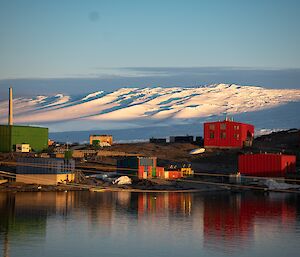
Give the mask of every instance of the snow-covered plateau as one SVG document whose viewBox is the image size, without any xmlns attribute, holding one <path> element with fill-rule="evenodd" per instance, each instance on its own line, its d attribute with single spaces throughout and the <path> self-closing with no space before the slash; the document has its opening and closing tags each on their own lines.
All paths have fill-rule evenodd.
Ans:
<svg viewBox="0 0 300 257">
<path fill-rule="evenodd" d="M 201 131 L 202 121 L 221 119 L 228 115 L 242 122 L 250 122 L 260 129 L 281 129 L 293 127 L 300 127 L 300 89 L 270 89 L 254 86 L 243 86 L 231 84 L 216 84 L 212 85 L 190 88 L 179 87 L 167 88 L 122 88 L 113 92 L 98 91 L 85 95 L 65 95 L 58 93 L 52 96 L 38 96 L 31 98 L 14 98 L 14 124 L 40 125 L 49 127 L 51 132 L 97 130 L 101 131 L 118 130 L 132 130 L 136 129 L 143 130 L 146 134 L 156 128 L 165 127 L 180 128 L 177 133 L 194 133 L 194 131 Z M 0 120 L 2 124 L 7 122 L 7 101 L 1 101 L 0 106 L 1 115 Z M 153 133 L 154 136 L 164 136 L 164 133 L 160 134 Z M 157 129 L 162 132 L 165 129 Z"/>
</svg>

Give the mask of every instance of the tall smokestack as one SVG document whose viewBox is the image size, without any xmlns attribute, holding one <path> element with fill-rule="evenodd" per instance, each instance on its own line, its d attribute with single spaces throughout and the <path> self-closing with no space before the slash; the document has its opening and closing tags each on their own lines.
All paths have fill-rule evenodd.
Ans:
<svg viewBox="0 0 300 257">
<path fill-rule="evenodd" d="M 12 87 L 10 87 L 9 90 L 9 106 L 8 121 L 8 125 L 13 125 L 13 96 Z"/>
</svg>

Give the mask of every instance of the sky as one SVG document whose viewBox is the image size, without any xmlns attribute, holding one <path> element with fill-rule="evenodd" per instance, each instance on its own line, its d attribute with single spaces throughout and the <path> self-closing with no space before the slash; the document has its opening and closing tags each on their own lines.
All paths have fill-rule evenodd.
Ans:
<svg viewBox="0 0 300 257">
<path fill-rule="evenodd" d="M 280 77 L 280 72 L 285 71 L 285 80 L 294 80 L 285 87 L 298 87 L 300 74 L 300 14 L 300 1 L 278 0 L 181 0 L 151 0 L 147 1 L 119 0 L 95 0 L 54 0 L 50 1 L 30 0 L 0 0 L 0 86 L 3 87 L 10 83 L 20 83 L 25 87 L 34 83 L 44 85 L 47 81 L 55 85 L 60 81 L 67 79 L 78 83 L 100 79 L 102 81 L 121 79 L 118 83 L 111 82 L 111 88 L 121 85 L 132 85 L 134 79 L 144 85 L 151 84 L 151 79 L 156 77 L 152 82 L 160 84 L 176 84 L 184 81 L 184 75 L 176 81 L 176 71 L 185 72 L 190 69 L 187 76 L 192 76 L 187 82 L 188 86 L 218 81 L 232 83 L 241 81 L 247 85 L 257 82 L 251 78 L 251 72 L 268 70 L 272 76 Z M 216 78 L 212 74 L 215 66 L 218 74 L 220 67 L 226 71 L 240 71 L 240 73 L 231 73 L 232 80 L 225 76 Z M 202 72 L 209 68 L 211 79 L 206 79 Z M 249 71 L 248 75 L 250 82 L 244 76 L 245 70 Z M 170 80 L 163 82 L 170 74 L 174 77 Z M 197 67 L 202 76 L 195 74 Z M 263 79 L 256 83 L 263 84 Z M 289 78 L 291 71 L 294 75 Z"/>
</svg>

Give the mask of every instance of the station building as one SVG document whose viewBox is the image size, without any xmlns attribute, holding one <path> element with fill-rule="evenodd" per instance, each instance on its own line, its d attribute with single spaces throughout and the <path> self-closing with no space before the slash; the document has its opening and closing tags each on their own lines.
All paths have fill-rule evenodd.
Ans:
<svg viewBox="0 0 300 257">
<path fill-rule="evenodd" d="M 143 179 L 151 178 L 156 176 L 157 158 L 155 157 L 149 157 L 131 156 L 127 156 L 117 161 L 117 173 L 123 175 L 133 176 L 137 176 L 138 178 Z"/>
<path fill-rule="evenodd" d="M 254 136 L 254 125 L 232 121 L 234 120 L 225 119 L 224 121 L 210 122 L 204 123 L 204 148 L 242 148 L 246 146 L 251 146 Z"/>
<path fill-rule="evenodd" d="M 74 160 L 55 158 L 19 158 L 17 161 L 16 182 L 20 182 L 28 184 L 52 185 L 56 185 L 59 183 L 74 182 L 75 178 L 75 162 Z"/>
<path fill-rule="evenodd" d="M 48 128 L 36 127 L 29 126 L 9 125 L 0 125 L 0 152 L 9 152 L 16 151 L 16 146 L 20 144 L 27 144 L 30 146 L 31 150 L 35 152 L 39 152 L 48 148 Z"/>
<path fill-rule="evenodd" d="M 109 146 L 113 144 L 113 136 L 111 135 L 90 135 L 89 138 L 90 145 L 92 145 L 96 143 L 97 144 L 100 146 Z"/>
<path fill-rule="evenodd" d="M 167 179 L 179 179 L 185 177 L 189 177 L 195 175 L 190 164 L 183 164 L 179 166 L 177 165 L 171 165 L 164 167 L 157 166 L 157 157 L 149 157 L 133 156 L 129 156 L 122 159 L 118 160 L 117 165 L 117 173 L 121 175 L 125 175 L 138 177 L 140 179 L 150 179 L 154 178 Z"/>
</svg>

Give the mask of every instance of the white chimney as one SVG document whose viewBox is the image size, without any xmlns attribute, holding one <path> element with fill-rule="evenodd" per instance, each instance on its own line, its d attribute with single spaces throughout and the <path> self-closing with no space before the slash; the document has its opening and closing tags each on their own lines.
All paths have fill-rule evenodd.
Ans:
<svg viewBox="0 0 300 257">
<path fill-rule="evenodd" d="M 8 125 L 13 125 L 13 96 L 12 87 L 10 87 L 9 90 L 9 106 L 8 121 Z"/>
</svg>

